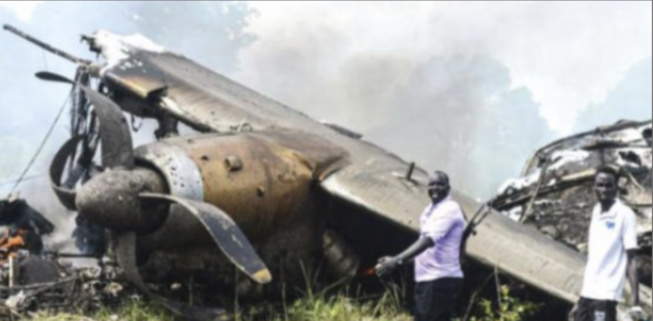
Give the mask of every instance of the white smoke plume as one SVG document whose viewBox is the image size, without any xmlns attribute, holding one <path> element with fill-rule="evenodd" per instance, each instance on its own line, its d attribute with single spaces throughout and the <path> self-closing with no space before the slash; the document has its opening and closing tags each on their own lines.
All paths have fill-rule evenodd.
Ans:
<svg viewBox="0 0 653 321">
<path fill-rule="evenodd" d="M 56 46 L 82 57 L 95 59 L 79 41 L 79 36 L 102 28 L 120 34 L 140 33 L 169 49 L 178 52 L 316 118 L 333 122 L 362 133 L 366 138 L 430 170 L 438 168 L 448 171 L 456 188 L 481 199 L 489 196 L 508 177 L 516 176 L 529 154 L 542 144 L 578 128 L 601 121 L 611 122 L 621 118 L 640 118 L 651 113 L 650 69 L 652 29 L 650 2 L 358 2 L 350 3 L 178 2 L 43 2 L 28 8 L 0 1 L 0 23 L 12 24 Z M 75 66 L 48 54 L 3 31 L 0 35 L 0 161 L 0 183 L 17 177 L 35 151 L 68 92 L 66 86 L 37 81 L 32 74 L 43 69 L 72 76 Z M 46 215 L 68 222 L 71 216 L 57 205 L 45 177 L 20 185 L 24 196 Z M 28 176 L 44 174 L 53 154 L 68 136 L 67 120 L 62 118 Z M 152 140 L 151 124 L 136 135 L 136 145 Z M 12 184 L 0 185 L 0 197 L 7 194 Z M 614 111 L 624 101 L 629 101 L 628 108 Z M 603 115 L 592 122 L 588 114 Z"/>
</svg>

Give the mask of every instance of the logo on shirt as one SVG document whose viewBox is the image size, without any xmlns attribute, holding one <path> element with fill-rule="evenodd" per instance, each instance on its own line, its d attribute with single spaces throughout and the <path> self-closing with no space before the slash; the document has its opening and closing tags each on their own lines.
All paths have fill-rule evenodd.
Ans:
<svg viewBox="0 0 653 321">
<path fill-rule="evenodd" d="M 615 224 L 616 225 L 614 221 L 606 221 L 606 227 L 611 230 L 615 228 Z"/>
</svg>

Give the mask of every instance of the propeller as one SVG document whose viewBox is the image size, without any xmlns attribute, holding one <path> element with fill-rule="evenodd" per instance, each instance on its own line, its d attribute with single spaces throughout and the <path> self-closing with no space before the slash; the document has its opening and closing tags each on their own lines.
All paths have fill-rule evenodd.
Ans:
<svg viewBox="0 0 653 321">
<path fill-rule="evenodd" d="M 65 187 L 60 183 L 65 169 L 65 166 L 68 160 L 78 146 L 79 142 L 83 140 L 83 136 L 79 135 L 71 138 L 65 142 L 55 155 L 51 163 L 49 171 L 51 185 L 56 195 L 62 204 L 69 210 L 76 210 L 75 200 L 76 194 L 74 190 Z"/>
<path fill-rule="evenodd" d="M 136 241 L 138 233 L 151 233 L 165 223 L 169 204 L 179 204 L 189 215 L 189 219 L 196 219 L 200 221 L 223 254 L 241 271 L 257 282 L 263 284 L 271 282 L 272 277 L 269 271 L 237 224 L 223 211 L 214 205 L 200 201 L 183 198 L 167 194 L 165 180 L 156 172 L 147 168 L 135 167 L 130 129 L 119 106 L 102 94 L 78 82 L 71 82 L 81 90 L 92 106 L 99 123 L 99 134 L 101 142 L 101 159 L 104 172 L 94 175 L 77 189 L 61 183 L 67 160 L 72 159 L 80 142 L 88 138 L 83 135 L 74 136 L 65 143 L 57 153 L 50 167 L 51 182 L 56 195 L 67 208 L 78 211 L 81 216 L 112 231 L 116 245 L 116 253 L 120 264 L 129 280 L 146 293 L 155 297 L 173 311 L 181 314 L 190 319 L 203 320 L 215 320 L 217 316 L 224 316 L 224 311 L 219 309 L 198 309 L 160 297 L 150 292 L 140 277 L 136 263 Z M 70 83 L 65 77 L 45 72 L 39 74 L 41 79 Z M 75 172 L 69 170 L 68 175 Z"/>
<path fill-rule="evenodd" d="M 240 270 L 259 283 L 264 284 L 272 281 L 272 276 L 249 243 L 247 238 L 230 216 L 220 209 L 208 203 L 167 195 L 151 193 L 142 193 L 138 195 L 143 199 L 159 200 L 171 203 L 176 203 L 182 206 L 190 213 L 200 220 L 221 250 L 236 266 Z"/>
<path fill-rule="evenodd" d="M 88 180 L 99 141 L 99 136 L 96 130 L 96 121 L 95 112 L 91 110 L 89 118 L 90 105 L 85 93 L 81 87 L 90 85 L 89 67 L 81 64 L 77 69 L 74 80 L 58 74 L 47 71 L 36 72 L 36 77 L 42 80 L 74 85 L 71 91 L 72 106 L 71 111 L 71 139 L 65 143 L 55 158 L 50 168 L 52 182 L 58 182 L 52 186 L 60 200 L 68 209 L 74 210 L 74 193 L 73 188 L 81 179 Z M 71 159 L 65 181 L 61 181 L 64 171 L 64 164 Z M 80 141 L 82 145 L 80 156 L 76 160 L 76 154 Z"/>
<path fill-rule="evenodd" d="M 183 303 L 165 298 L 151 292 L 147 286 L 143 281 L 138 270 L 136 260 L 136 234 L 132 232 L 122 233 L 114 233 L 114 238 L 117 244 L 116 250 L 116 254 L 119 265 L 123 268 L 126 278 L 147 295 L 154 298 L 160 302 L 170 310 L 179 315 L 183 316 L 188 320 L 210 321 L 221 320 L 230 320 L 229 314 L 222 309 L 214 308 L 203 308 L 193 307 Z"/>
<path fill-rule="evenodd" d="M 40 79 L 45 81 L 49 81 L 65 83 L 74 85 L 75 83 L 76 82 L 64 76 L 54 73 L 47 71 L 36 72 L 35 76 Z"/>
</svg>

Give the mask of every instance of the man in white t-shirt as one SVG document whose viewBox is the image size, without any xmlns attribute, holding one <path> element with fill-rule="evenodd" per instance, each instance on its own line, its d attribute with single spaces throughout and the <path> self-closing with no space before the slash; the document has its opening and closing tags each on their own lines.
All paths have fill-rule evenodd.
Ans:
<svg viewBox="0 0 653 321">
<path fill-rule="evenodd" d="M 636 320 L 642 318 L 642 311 L 639 305 L 639 298 L 636 256 L 638 247 L 636 230 L 637 226 L 634 212 L 617 198 L 619 171 L 612 167 L 606 166 L 598 169 L 594 181 L 594 189 L 598 199 L 598 203 L 593 209 L 589 231 L 588 250 L 588 257 L 581 297 L 572 310 L 570 317 L 577 321 L 617 321 L 616 314 L 617 303 L 622 299 L 626 273 L 632 288 L 631 315 Z"/>
</svg>

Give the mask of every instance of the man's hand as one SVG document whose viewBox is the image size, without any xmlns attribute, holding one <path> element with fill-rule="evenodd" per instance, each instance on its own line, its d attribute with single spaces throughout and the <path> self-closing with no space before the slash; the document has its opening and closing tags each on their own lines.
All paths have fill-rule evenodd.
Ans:
<svg viewBox="0 0 653 321">
<path fill-rule="evenodd" d="M 575 303 L 568 315 L 568 320 L 570 321 L 574 321 L 577 319 L 578 303 Z"/>
<path fill-rule="evenodd" d="M 378 265 L 375 267 L 376 273 L 379 277 L 384 277 L 390 274 L 400 265 L 400 261 L 395 258 L 391 257 L 384 257 L 380 259 L 379 258 Z"/>
<path fill-rule="evenodd" d="M 641 307 L 639 306 L 634 306 L 629 309 L 629 314 L 634 321 L 639 321 L 644 320 L 644 313 Z"/>
</svg>

